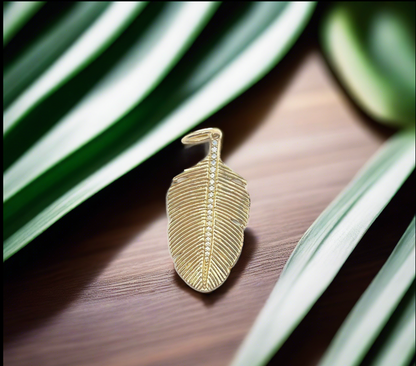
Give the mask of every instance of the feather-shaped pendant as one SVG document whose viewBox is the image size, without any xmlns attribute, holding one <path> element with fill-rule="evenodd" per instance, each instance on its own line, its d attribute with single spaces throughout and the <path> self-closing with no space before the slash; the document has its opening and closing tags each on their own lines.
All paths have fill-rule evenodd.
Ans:
<svg viewBox="0 0 416 366">
<path fill-rule="evenodd" d="M 222 131 L 216 128 L 207 128 L 190 133 L 182 139 L 182 143 L 193 145 L 209 142 L 209 153 L 202 161 L 173 178 L 171 186 L 168 191 L 167 200 L 169 249 L 174 262 L 175 268 L 180 277 L 194 290 L 205 293 L 211 292 L 223 284 L 228 277 L 231 269 L 236 263 L 242 250 L 244 235 L 244 230 L 248 222 L 250 203 L 250 198 L 246 188 L 246 181 L 223 163 L 220 158 L 222 139 Z"/>
</svg>

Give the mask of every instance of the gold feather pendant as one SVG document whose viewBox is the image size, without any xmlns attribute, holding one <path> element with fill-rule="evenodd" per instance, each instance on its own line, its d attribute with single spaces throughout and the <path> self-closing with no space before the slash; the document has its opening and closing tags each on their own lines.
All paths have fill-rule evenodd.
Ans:
<svg viewBox="0 0 416 366">
<path fill-rule="evenodd" d="M 223 163 L 220 158 L 222 139 L 222 131 L 216 128 L 207 128 L 190 133 L 182 139 L 182 143 L 192 145 L 209 142 L 209 153 L 202 161 L 173 178 L 172 183 L 167 194 L 167 210 L 169 221 L 168 228 L 169 248 L 177 273 L 190 287 L 199 292 L 208 293 L 213 291 L 223 284 L 228 277 L 231 269 L 236 263 L 242 251 L 244 236 L 244 230 L 247 225 L 249 215 L 250 199 L 246 186 L 246 181 Z"/>
</svg>

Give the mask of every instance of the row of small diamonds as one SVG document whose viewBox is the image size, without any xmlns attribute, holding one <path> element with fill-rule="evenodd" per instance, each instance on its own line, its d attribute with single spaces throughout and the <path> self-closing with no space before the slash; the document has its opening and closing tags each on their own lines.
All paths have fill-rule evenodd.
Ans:
<svg viewBox="0 0 416 366">
<path fill-rule="evenodd" d="M 212 249 L 213 238 L 212 233 L 213 233 L 212 229 L 213 221 L 214 210 L 215 188 L 215 183 L 217 164 L 217 148 L 218 143 L 216 140 L 212 140 L 211 157 L 209 171 L 209 178 L 207 208 L 207 215 L 205 235 L 205 264 L 207 267 L 210 256 Z"/>
</svg>

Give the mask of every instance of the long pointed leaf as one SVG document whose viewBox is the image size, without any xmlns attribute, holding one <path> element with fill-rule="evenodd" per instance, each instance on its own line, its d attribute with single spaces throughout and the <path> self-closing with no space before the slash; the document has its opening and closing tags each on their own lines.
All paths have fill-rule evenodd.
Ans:
<svg viewBox="0 0 416 366">
<path fill-rule="evenodd" d="M 396 134 L 384 147 L 363 169 L 353 181 L 320 216 L 302 238 L 287 263 L 278 282 L 248 335 L 237 353 L 232 365 L 264 365 L 282 345 L 294 329 L 329 285 L 361 238 L 414 169 L 414 129 Z"/>
<path fill-rule="evenodd" d="M 385 264 L 354 307 L 335 336 L 319 365 L 324 366 L 348 366 L 359 365 L 363 358 L 406 293 L 415 278 L 415 266 L 414 262 L 415 252 L 415 219 L 413 219 L 403 236 Z"/>
<path fill-rule="evenodd" d="M 381 344 L 375 355 L 368 364 L 368 366 L 388 366 L 392 365 L 399 366 L 407 366 L 415 354 L 415 309 L 416 305 L 415 284 L 413 283 L 406 296 L 395 313 L 387 326 L 387 329 L 384 329 L 382 334 L 383 338 L 376 341 L 381 343 Z"/>
<path fill-rule="evenodd" d="M 3 45 L 5 46 L 13 37 L 19 30 L 45 3 L 41 1 L 29 1 L 22 2 L 11 2 L 5 9 L 3 13 Z"/>
<path fill-rule="evenodd" d="M 72 110 L 44 137 L 30 149 L 11 167 L 4 173 L 4 202 L 52 166 L 80 147 L 121 118 L 148 95 L 173 66 L 195 38 L 215 9 L 216 3 L 190 3 L 169 3 L 143 37 L 138 40 L 132 47 L 127 57 L 121 60 L 119 64 Z"/>
<path fill-rule="evenodd" d="M 18 123 L 20 119 L 40 102 L 49 94 L 55 91 L 65 82 L 89 63 L 95 58 L 114 41 L 144 7 L 147 2 L 113 2 L 105 11 L 58 60 L 37 79 L 4 113 L 4 133 L 7 134 L 14 125 Z"/>
<path fill-rule="evenodd" d="M 132 145 L 112 158 L 104 165 L 44 208 L 17 229 L 4 243 L 4 260 L 9 257 L 65 214 L 86 199 L 152 155 L 179 136 L 216 111 L 245 90 L 258 80 L 276 64 L 291 46 L 303 29 L 310 17 L 315 6 L 315 3 L 291 3 L 285 7 L 279 16 L 249 43 L 239 50 L 236 59 L 223 58 L 220 51 L 214 61 L 220 62 L 218 70 L 212 70 L 200 81 L 196 78 L 188 79 L 185 89 L 175 95 L 169 103 L 172 109 L 169 113 L 163 113 L 157 123 L 157 127 L 150 132 L 135 140 Z M 223 53 L 228 51 L 225 41 L 223 46 L 219 46 Z M 240 40 L 240 33 L 236 32 L 231 41 L 236 37 L 244 44 L 244 39 Z M 132 113 L 130 124 L 139 117 Z M 154 122 L 148 122 L 149 127 L 158 121 L 153 116 Z M 146 133 L 146 124 L 143 128 Z"/>
<path fill-rule="evenodd" d="M 86 30 L 89 26 L 105 9 L 110 4 L 105 2 L 79 2 L 74 5 L 54 27 L 32 45 L 4 74 L 4 94 L 3 99 L 5 108 L 35 79 L 70 45 Z"/>
</svg>

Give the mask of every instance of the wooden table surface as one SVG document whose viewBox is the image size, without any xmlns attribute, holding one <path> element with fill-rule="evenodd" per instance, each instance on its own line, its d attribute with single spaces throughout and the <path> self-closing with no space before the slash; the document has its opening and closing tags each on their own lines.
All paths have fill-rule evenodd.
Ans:
<svg viewBox="0 0 416 366">
<path fill-rule="evenodd" d="M 217 126 L 225 133 L 223 156 L 224 162 L 247 180 L 252 203 L 242 256 L 225 284 L 212 294 L 200 294 L 188 288 L 176 274 L 167 248 L 167 220 L 165 208 L 165 195 L 173 177 L 202 158 L 204 152 L 200 148 L 184 149 L 177 141 L 73 211 L 4 265 L 4 361 L 6 365 L 114 365 L 118 366 L 137 365 L 228 365 L 278 279 L 284 265 L 301 236 L 391 133 L 388 129 L 378 127 L 354 108 L 334 79 L 316 45 L 308 46 L 304 39 L 265 79 L 206 122 L 202 127 Z M 271 363 L 281 365 L 315 365 L 339 325 L 390 252 L 412 214 L 408 181 L 394 202 L 361 242 L 334 282 Z"/>
</svg>

